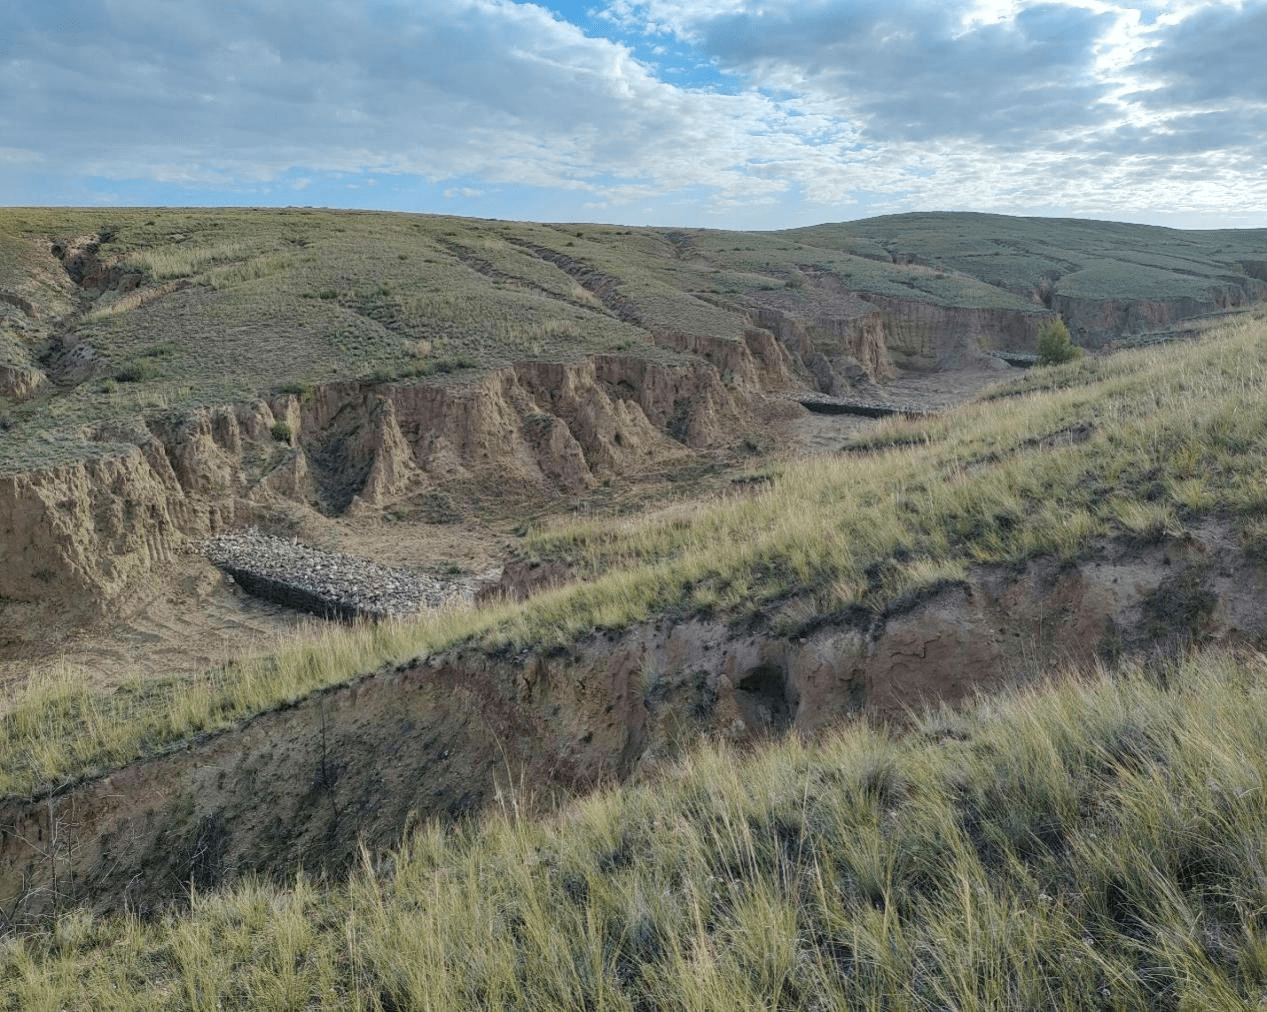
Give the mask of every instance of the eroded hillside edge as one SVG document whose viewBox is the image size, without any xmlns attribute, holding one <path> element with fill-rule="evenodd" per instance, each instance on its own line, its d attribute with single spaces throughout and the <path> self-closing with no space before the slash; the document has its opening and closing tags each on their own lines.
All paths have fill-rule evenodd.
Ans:
<svg viewBox="0 0 1267 1012">
<path fill-rule="evenodd" d="M 564 649 L 519 652 L 463 647 L 415 659 L 311 696 L 165 754 L 39 799 L 9 798 L 0 809 L 0 902 L 12 922 L 81 902 L 100 910 L 153 910 L 186 896 L 189 886 L 212 888 L 253 872 L 285 877 L 296 867 L 339 873 L 353 857 L 359 842 L 387 849 L 416 817 L 448 819 L 480 810 L 513 781 L 541 790 L 582 788 L 603 780 L 647 773 L 701 733 L 743 742 L 792 731 L 811 734 L 851 715 L 903 722 L 911 709 L 936 700 L 961 701 L 978 692 L 1032 677 L 1055 663 L 1085 664 L 1200 642 L 1258 642 L 1267 628 L 1267 569 L 1227 546 L 1235 541 L 1223 524 L 1209 520 L 1185 536 L 1144 543 L 1124 536 L 1099 540 L 1074 564 L 1041 557 L 1021 566 L 977 566 L 965 580 L 937 584 L 879 614 L 859 608 L 817 618 L 805 628 L 782 632 L 766 613 L 738 622 L 707 615 L 643 622 L 622 631 L 593 634 Z"/>
</svg>

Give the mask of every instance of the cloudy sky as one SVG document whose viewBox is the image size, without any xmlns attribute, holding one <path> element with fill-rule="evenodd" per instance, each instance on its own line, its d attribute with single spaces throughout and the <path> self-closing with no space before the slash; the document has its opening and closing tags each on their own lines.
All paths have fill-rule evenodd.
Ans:
<svg viewBox="0 0 1267 1012">
<path fill-rule="evenodd" d="M 774 228 L 909 210 L 966 210 L 1104 218 L 1188 227 L 1267 227 L 1267 0 L 1171 0 L 1129 3 L 1106 0 L 588 0 L 67 0 L 0 0 L 0 204 L 295 204 L 428 211 L 504 218 Z"/>
</svg>

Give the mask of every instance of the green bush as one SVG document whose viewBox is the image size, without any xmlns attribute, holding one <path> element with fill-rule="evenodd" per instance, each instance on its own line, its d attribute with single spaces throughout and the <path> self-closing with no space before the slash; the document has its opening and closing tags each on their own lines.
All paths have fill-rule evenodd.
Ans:
<svg viewBox="0 0 1267 1012">
<path fill-rule="evenodd" d="M 1037 347 L 1039 365 L 1053 365 L 1065 363 L 1081 357 L 1082 349 L 1073 344 L 1066 325 L 1062 320 L 1055 320 L 1043 325 L 1038 334 Z"/>
<path fill-rule="evenodd" d="M 279 420 L 275 422 L 271 428 L 271 435 L 276 441 L 290 444 L 293 433 L 290 426 L 287 422 Z"/>
<path fill-rule="evenodd" d="M 275 387 L 276 393 L 298 396 L 304 404 L 310 403 L 315 395 L 315 386 L 311 383 L 296 381 L 288 381 Z"/>
<path fill-rule="evenodd" d="M 118 367 L 113 376 L 114 380 L 121 383 L 143 382 L 154 378 L 158 371 L 152 361 L 148 359 L 133 359 L 124 362 Z"/>
</svg>

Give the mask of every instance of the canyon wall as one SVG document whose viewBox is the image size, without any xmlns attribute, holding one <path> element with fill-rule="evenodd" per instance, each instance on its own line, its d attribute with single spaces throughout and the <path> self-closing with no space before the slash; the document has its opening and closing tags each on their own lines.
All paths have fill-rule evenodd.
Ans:
<svg viewBox="0 0 1267 1012">
<path fill-rule="evenodd" d="M 330 514 L 378 509 L 393 497 L 460 479 L 510 480 L 552 495 L 580 492 L 607 479 L 738 439 L 751 422 L 750 405 L 766 382 L 783 382 L 788 364 L 769 335 L 753 334 L 748 341 L 668 336 L 665 340 L 697 353 L 688 361 L 668 362 L 611 353 L 564 364 L 532 362 L 496 370 L 464 385 L 328 383 L 303 396 L 290 394 L 185 413 L 164 412 L 146 418 L 143 426 L 99 430 L 90 457 L 0 477 L 0 596 L 11 603 L 49 601 L 65 613 L 99 614 L 154 562 L 169 559 L 186 537 L 201 537 L 250 521 L 256 506 L 287 500 L 309 503 Z"/>
<path fill-rule="evenodd" d="M 1064 319 L 1075 342 L 1086 347 L 1099 348 L 1119 337 L 1168 329 L 1184 321 L 1209 317 L 1247 306 L 1267 298 L 1267 283 L 1255 279 L 1244 283 L 1211 287 L 1205 297 L 1180 297 L 1146 300 L 1098 299 L 1053 292 L 1049 298 L 1050 307 Z"/>
</svg>

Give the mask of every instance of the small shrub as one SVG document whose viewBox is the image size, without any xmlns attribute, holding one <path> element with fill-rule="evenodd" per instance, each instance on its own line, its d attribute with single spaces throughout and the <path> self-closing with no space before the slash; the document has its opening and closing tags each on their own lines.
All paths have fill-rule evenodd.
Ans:
<svg viewBox="0 0 1267 1012">
<path fill-rule="evenodd" d="M 275 441 L 290 444 L 293 434 L 291 427 L 287 422 L 280 420 L 274 423 L 270 430 L 272 436 Z"/>
<path fill-rule="evenodd" d="M 1057 365 L 1077 359 L 1083 354 L 1082 349 L 1072 343 L 1067 327 L 1062 320 L 1055 320 L 1043 325 L 1039 332 L 1037 343 L 1038 365 Z"/>
<path fill-rule="evenodd" d="M 140 358 L 160 359 L 172 357 L 181 347 L 174 341 L 164 341 L 146 348 L 139 353 Z"/>
<path fill-rule="evenodd" d="M 306 403 L 310 401 L 315 394 L 315 388 L 313 384 L 296 381 L 288 381 L 277 386 L 276 389 L 279 394 L 294 395 L 300 397 L 302 401 Z"/>
<path fill-rule="evenodd" d="M 134 359 L 122 363 L 115 372 L 113 378 L 120 383 L 128 383 L 143 382 L 153 378 L 158 372 L 151 359 Z"/>
</svg>

